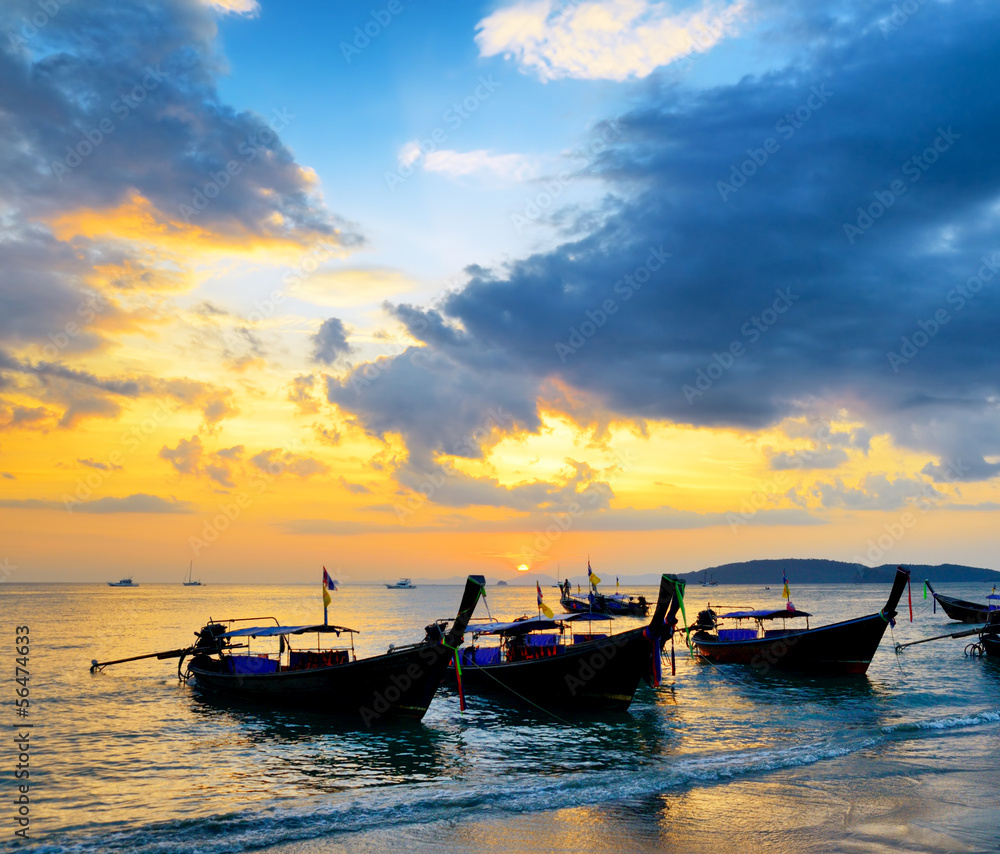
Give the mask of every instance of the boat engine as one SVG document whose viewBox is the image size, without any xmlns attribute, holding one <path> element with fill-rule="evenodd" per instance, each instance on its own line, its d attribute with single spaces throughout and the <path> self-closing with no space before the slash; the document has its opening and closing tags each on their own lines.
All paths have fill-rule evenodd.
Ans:
<svg viewBox="0 0 1000 854">
<path fill-rule="evenodd" d="M 715 611 L 710 608 L 706 608 L 698 613 L 695 625 L 692 628 L 697 631 L 711 631 L 717 628 L 717 615 Z"/>
<path fill-rule="evenodd" d="M 447 626 L 447 621 L 438 621 L 425 627 L 425 642 L 437 643 L 441 643 L 445 636 L 445 630 Z"/>
<path fill-rule="evenodd" d="M 196 634 L 197 640 L 195 652 L 197 653 L 221 651 L 224 646 L 228 645 L 221 639 L 221 635 L 226 634 L 227 628 L 223 624 L 217 623 L 209 623 L 198 632 Z"/>
</svg>

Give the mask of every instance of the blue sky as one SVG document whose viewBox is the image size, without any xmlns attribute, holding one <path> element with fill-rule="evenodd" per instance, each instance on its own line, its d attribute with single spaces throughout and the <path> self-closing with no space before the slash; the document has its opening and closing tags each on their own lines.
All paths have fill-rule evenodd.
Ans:
<svg viewBox="0 0 1000 854">
<path fill-rule="evenodd" d="M 286 109 L 296 117 L 281 134 L 284 142 L 320 175 L 328 206 L 360 225 L 371 244 L 351 262 L 402 269 L 427 285 L 426 295 L 459 280 L 465 265 L 508 261 L 556 244 L 560 236 L 540 217 L 518 227 L 511 217 L 525 213 L 554 178 L 560 195 L 546 213 L 570 201 L 593 205 L 609 188 L 600 180 L 557 181 L 560 172 L 579 173 L 588 163 L 594 127 L 643 99 L 643 79 L 564 78 L 546 80 L 502 55 L 484 56 L 474 38 L 481 24 L 499 6 L 492 4 L 401 3 L 397 15 L 386 5 L 299 3 L 261 2 L 254 17 L 226 16 L 221 20 L 220 46 L 230 70 L 218 83 L 224 100 L 267 116 Z M 402 147 L 417 140 L 434 142 L 435 148 L 466 153 L 482 151 L 523 161 L 515 181 L 509 173 L 478 171 L 464 176 L 421 170 L 390 188 L 384 173 L 397 171 Z M 678 73 L 692 87 L 732 81 L 774 59 L 735 37 L 717 56 L 702 56 Z M 475 95 L 488 95 L 464 117 L 452 107 Z M 367 27 L 378 34 L 366 45 L 355 29 Z M 438 143 L 431 138 L 436 130 L 446 136 Z"/>
</svg>

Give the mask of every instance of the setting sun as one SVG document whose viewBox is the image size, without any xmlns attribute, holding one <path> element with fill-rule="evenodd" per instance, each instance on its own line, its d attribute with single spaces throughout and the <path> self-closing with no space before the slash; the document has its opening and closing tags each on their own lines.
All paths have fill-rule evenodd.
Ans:
<svg viewBox="0 0 1000 854">
<path fill-rule="evenodd" d="M 529 571 L 529 567 L 527 565 L 523 564 L 517 568 L 519 572 L 525 572 Z"/>
</svg>

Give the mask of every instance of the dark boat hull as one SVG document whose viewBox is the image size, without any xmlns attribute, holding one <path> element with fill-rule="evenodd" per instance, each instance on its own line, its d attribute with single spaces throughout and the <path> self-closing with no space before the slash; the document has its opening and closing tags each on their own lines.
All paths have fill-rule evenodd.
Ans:
<svg viewBox="0 0 1000 854">
<path fill-rule="evenodd" d="M 992 633 L 985 633 L 980 637 L 980 642 L 986 655 L 992 658 L 1000 658 L 1000 634 Z"/>
<path fill-rule="evenodd" d="M 701 655 L 709 661 L 719 664 L 729 663 L 749 665 L 762 672 L 777 670 L 834 675 L 865 674 L 888 625 L 888 620 L 879 613 L 827 626 L 799 631 L 791 630 L 784 634 L 745 641 L 721 641 L 714 635 L 698 632 L 692 636 L 692 641 Z"/>
<path fill-rule="evenodd" d="M 463 689 L 469 694 L 507 695 L 528 700 L 545 708 L 554 707 L 572 708 L 576 710 L 626 710 L 631 703 L 640 681 L 649 677 L 654 663 L 653 656 L 659 656 L 659 645 L 649 638 L 647 629 L 635 629 L 619 634 L 562 648 L 557 654 L 541 658 L 488 665 L 462 664 Z"/>
<path fill-rule="evenodd" d="M 971 624 L 988 622 L 989 614 L 988 605 L 976 603 L 937 593 L 933 589 L 929 582 L 924 581 L 937 604 L 939 604 L 949 618 L 956 621 Z"/>
<path fill-rule="evenodd" d="M 572 597 L 564 597 L 559 600 L 563 608 L 568 613 L 580 613 L 592 611 L 592 605 L 586 601 Z"/>
<path fill-rule="evenodd" d="M 598 595 L 591 601 L 569 596 L 563 596 L 560 600 L 560 604 L 567 613 L 594 612 L 592 613 L 616 616 L 630 616 L 643 617 L 649 614 L 649 603 L 635 601 L 631 602 L 624 602 Z"/>
<path fill-rule="evenodd" d="M 359 716 L 367 725 L 381 718 L 403 717 L 418 719 L 423 717 L 444 675 L 453 650 L 437 643 L 422 643 L 413 647 L 340 665 L 312 669 L 261 674 L 232 674 L 223 672 L 219 659 L 197 655 L 188 666 L 198 688 L 214 697 L 227 700 L 317 710 L 333 714 Z"/>
</svg>

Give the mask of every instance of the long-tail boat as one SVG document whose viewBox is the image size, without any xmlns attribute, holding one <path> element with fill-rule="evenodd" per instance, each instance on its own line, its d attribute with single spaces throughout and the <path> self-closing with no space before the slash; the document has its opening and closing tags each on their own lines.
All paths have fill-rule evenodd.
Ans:
<svg viewBox="0 0 1000 854">
<path fill-rule="evenodd" d="M 901 567 L 897 571 L 891 591 L 884 607 L 875 614 L 815 628 L 765 628 L 778 618 L 793 619 L 810 615 L 793 609 L 746 611 L 717 615 L 713 612 L 702 612 L 689 640 L 700 656 L 712 663 L 749 665 L 760 671 L 778 670 L 803 672 L 814 674 L 865 674 L 887 627 L 896 617 L 895 609 L 909 580 L 909 572 Z M 752 621 L 753 627 L 718 628 L 717 620 Z"/>
<path fill-rule="evenodd" d="M 648 625 L 615 634 L 595 634 L 592 626 L 584 633 L 571 630 L 575 615 L 557 619 L 534 618 L 505 623 L 492 623 L 471 627 L 473 643 L 461 651 L 458 661 L 460 683 L 468 694 L 499 694 L 547 709 L 557 707 L 579 710 L 625 710 L 630 706 L 641 679 L 658 686 L 660 677 L 661 651 L 675 624 L 679 601 L 673 580 L 664 574 L 654 615 Z M 497 645 L 481 644 L 482 639 L 498 639 Z"/>
<path fill-rule="evenodd" d="M 631 616 L 646 617 L 649 612 L 649 604 L 644 595 L 612 594 L 605 594 L 592 590 L 585 596 L 572 594 L 568 579 L 564 585 L 558 585 L 561 592 L 560 603 L 566 613 L 591 613 L 615 616 Z"/>
<path fill-rule="evenodd" d="M 274 625 L 235 626 L 248 620 L 212 620 L 199 631 L 193 647 L 102 663 L 94 661 L 91 670 L 97 672 L 106 666 L 140 658 L 178 658 L 178 674 L 185 680 L 193 676 L 195 686 L 210 696 L 228 701 L 246 701 L 291 707 L 312 708 L 331 713 L 358 716 L 367 726 L 382 718 L 404 717 L 422 719 L 464 634 L 467 625 L 486 583 L 483 576 L 469 576 L 454 624 L 435 622 L 425 628 L 425 638 L 418 643 L 390 648 L 387 653 L 358 659 L 353 650 L 353 629 L 332 625 L 282 626 L 273 618 L 249 618 L 249 621 L 274 620 Z M 252 653 L 249 646 L 251 640 L 279 638 L 279 652 Z M 320 640 L 323 636 L 340 638 L 345 633 L 352 642 L 339 648 L 321 648 Z M 316 633 L 316 649 L 295 649 L 295 638 Z"/>
<path fill-rule="evenodd" d="M 1000 623 L 995 621 L 985 627 L 981 633 L 979 643 L 984 654 L 992 658 L 1000 658 Z"/>
<path fill-rule="evenodd" d="M 945 613 L 950 619 L 970 624 L 985 623 L 989 618 L 989 612 L 997 610 L 998 606 L 992 603 L 988 604 L 981 604 L 937 593 L 933 588 L 928 580 L 924 580 L 925 586 L 932 595 L 935 605 L 940 604 Z"/>
</svg>

